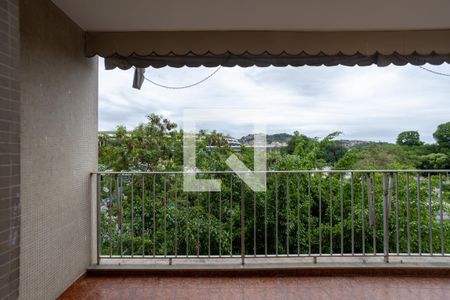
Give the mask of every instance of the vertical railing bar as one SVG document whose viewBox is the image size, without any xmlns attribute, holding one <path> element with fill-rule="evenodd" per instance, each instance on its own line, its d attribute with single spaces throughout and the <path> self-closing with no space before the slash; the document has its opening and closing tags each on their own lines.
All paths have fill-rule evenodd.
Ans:
<svg viewBox="0 0 450 300">
<path fill-rule="evenodd" d="M 286 253 L 289 257 L 290 252 L 289 245 L 289 230 L 290 224 L 289 220 L 290 206 L 289 184 L 289 176 L 290 175 L 286 174 Z"/>
<path fill-rule="evenodd" d="M 389 262 L 390 236 L 390 225 L 391 209 L 393 194 L 393 186 L 394 182 L 393 179 L 393 175 L 390 173 L 386 173 L 386 183 L 387 191 L 385 207 L 386 209 L 386 218 L 385 216 L 386 222 L 386 244 L 387 242 L 385 249 L 386 249 L 385 262 Z"/>
<path fill-rule="evenodd" d="M 433 244 L 432 225 L 432 197 L 431 192 L 432 194 L 431 185 L 431 174 L 432 173 L 428 172 L 428 196 L 429 216 L 429 254 L 432 255 L 433 255 Z"/>
<path fill-rule="evenodd" d="M 254 256 L 256 257 L 257 252 L 256 245 L 256 232 L 257 234 L 256 227 L 256 193 L 254 190 L 253 195 L 253 242 Z"/>
<path fill-rule="evenodd" d="M 219 257 L 223 256 L 222 255 L 222 192 L 220 188 L 219 193 Z"/>
<path fill-rule="evenodd" d="M 420 187 L 421 183 L 420 178 L 420 173 L 417 173 L 417 192 L 418 218 L 418 249 L 419 255 L 422 255 L 421 242 L 421 213 L 420 209 L 421 203 L 421 196 Z"/>
<path fill-rule="evenodd" d="M 368 175 L 367 173 L 367 195 L 368 207 L 367 205 L 368 213 L 369 229 L 374 227 L 374 219 L 372 210 L 373 208 L 372 201 L 372 180 L 370 172 Z M 374 244 L 374 240 L 373 229 L 372 231 L 372 242 L 373 240 L 372 247 L 373 247 L 372 251 L 375 255 Z"/>
<path fill-rule="evenodd" d="M 100 262 L 100 257 L 102 252 L 101 249 L 102 245 L 101 226 L 101 197 L 102 174 L 97 174 L 97 185 L 96 206 L 96 216 L 97 222 L 96 226 L 97 244 L 97 266 Z"/>
<path fill-rule="evenodd" d="M 311 173 L 308 173 L 308 255 L 311 256 Z"/>
<path fill-rule="evenodd" d="M 153 205 L 152 209 L 153 215 L 153 228 L 152 226 L 153 232 L 153 257 L 157 256 L 156 255 L 156 173 L 153 177 Z"/>
<path fill-rule="evenodd" d="M 389 256 L 388 258 L 389 248 L 389 242 L 388 221 L 388 205 L 389 189 L 390 187 L 389 182 L 390 176 L 389 174 L 389 178 L 387 178 L 387 174 L 384 171 L 382 175 L 383 197 L 383 244 L 384 262 L 387 263 L 389 262 Z"/>
<path fill-rule="evenodd" d="M 134 174 L 132 174 L 131 177 L 131 218 L 131 257 L 134 257 Z"/>
<path fill-rule="evenodd" d="M 277 257 L 278 255 L 278 173 L 275 173 L 276 190 L 275 193 L 275 237 L 276 243 L 275 242 L 276 251 L 275 249 L 276 255 Z"/>
<path fill-rule="evenodd" d="M 189 251 L 190 227 L 190 219 L 191 221 L 190 212 L 190 205 L 189 201 L 190 201 L 189 197 L 189 193 L 185 193 L 186 197 L 186 205 L 185 203 L 186 211 L 186 231 L 185 235 L 186 243 L 186 257 L 189 257 Z"/>
<path fill-rule="evenodd" d="M 145 174 L 142 174 L 142 196 L 141 200 L 142 208 L 142 234 L 142 257 L 146 256 L 145 255 L 145 214 Z"/>
<path fill-rule="evenodd" d="M 267 212 L 267 189 L 265 193 L 264 211 L 264 244 L 265 256 L 267 256 L 268 252 L 268 236 L 267 231 L 268 227 Z"/>
<path fill-rule="evenodd" d="M 109 175 L 110 180 L 109 191 L 109 247 L 110 257 L 112 257 L 112 209 L 113 205 L 112 200 L 113 190 L 112 192 L 113 186 L 113 175 L 111 174 Z"/>
<path fill-rule="evenodd" d="M 371 194 L 373 214 L 373 227 L 372 231 L 373 243 L 373 252 L 375 256 L 377 254 L 376 247 L 376 193 L 376 175 L 375 173 L 371 176 L 369 176 L 373 179 L 368 178 L 371 180 Z"/>
<path fill-rule="evenodd" d="M 297 251 L 298 257 L 300 254 L 300 181 L 298 173 L 296 176 L 297 182 Z"/>
<path fill-rule="evenodd" d="M 442 182 L 442 175 L 443 174 L 439 173 L 439 196 L 440 214 L 440 231 L 441 249 L 441 254 L 444 255 L 445 255 L 444 240 L 443 221 L 443 201 Z"/>
<path fill-rule="evenodd" d="M 329 215 L 330 223 L 330 230 L 329 234 L 330 244 L 330 255 L 333 255 L 333 198 L 332 179 L 333 173 L 329 173 L 329 211 L 330 217 Z"/>
<path fill-rule="evenodd" d="M 212 191 L 208 190 L 208 257 L 212 256 L 211 255 L 211 192 Z"/>
<path fill-rule="evenodd" d="M 321 173 L 317 173 L 319 179 L 318 182 L 318 188 L 319 206 L 319 256 L 322 256 L 322 175 Z"/>
<path fill-rule="evenodd" d="M 197 225 L 196 223 L 197 230 L 196 249 L 196 253 L 198 258 L 200 255 L 200 247 L 201 249 L 200 242 L 200 232 L 201 228 L 200 223 L 200 185 L 198 181 L 197 186 L 197 198 L 195 212 L 196 210 L 196 219 Z"/>
<path fill-rule="evenodd" d="M 234 175 L 230 174 L 230 256 L 233 256 L 233 210 L 233 176 Z"/>
<path fill-rule="evenodd" d="M 244 265 L 245 263 L 245 208 L 244 189 L 244 183 L 242 179 L 241 180 L 241 264 Z"/>
<path fill-rule="evenodd" d="M 343 173 L 340 173 L 340 228 L 341 246 L 340 244 L 341 256 L 342 256 L 344 252 L 344 239 L 343 228 L 344 230 L 343 223 Z"/>
<path fill-rule="evenodd" d="M 178 245 L 179 241 L 178 240 L 178 212 L 179 214 L 178 207 L 178 187 L 177 176 L 178 175 L 174 174 L 174 201 L 174 218 L 175 226 L 174 233 L 175 237 L 174 250 L 175 257 L 179 256 L 178 255 Z"/>
<path fill-rule="evenodd" d="M 354 174 L 355 173 L 351 172 L 351 213 L 351 252 L 353 256 L 355 254 L 354 247 L 354 206 Z"/>
<path fill-rule="evenodd" d="M 367 205 L 368 213 L 368 218 L 369 224 L 368 222 L 369 228 L 372 227 L 372 251 L 375 255 L 376 254 L 374 248 L 374 238 L 373 231 L 374 223 L 374 219 L 372 209 L 373 211 L 372 198 L 372 178 L 370 173 L 368 173 L 367 176 L 367 199 L 368 207 Z"/>
<path fill-rule="evenodd" d="M 120 257 L 124 256 L 123 255 L 123 215 L 122 198 L 123 180 L 122 175 L 119 175 L 117 178 L 117 194 L 119 202 L 120 225 L 120 232 Z M 120 181 L 119 179 L 120 176 Z"/>
<path fill-rule="evenodd" d="M 410 198 L 409 179 L 409 175 L 410 174 L 406 173 L 406 193 L 407 201 L 406 206 L 407 204 L 406 215 L 407 219 L 406 221 L 407 229 L 407 251 L 408 255 L 411 255 L 410 244 L 411 244 L 410 241 L 411 240 L 410 235 Z"/>
<path fill-rule="evenodd" d="M 365 183 L 365 174 L 362 174 L 361 181 L 361 226 L 362 248 L 362 254 L 364 255 L 366 254 L 365 247 L 365 221 L 364 223 L 365 215 L 365 210 L 364 206 L 365 200 L 365 193 L 364 189 Z"/>
<path fill-rule="evenodd" d="M 394 173 L 395 183 L 395 197 L 396 201 L 395 206 L 396 214 L 395 219 L 396 217 L 396 245 L 397 255 L 401 254 L 400 253 L 399 231 L 399 195 L 398 186 L 399 178 L 398 180 L 399 173 Z"/>
<path fill-rule="evenodd" d="M 163 178 L 164 186 L 164 190 L 163 215 L 163 219 L 164 225 L 163 223 L 164 229 L 163 233 L 164 235 L 164 257 L 168 256 L 167 255 L 167 178 L 165 174 Z"/>
</svg>

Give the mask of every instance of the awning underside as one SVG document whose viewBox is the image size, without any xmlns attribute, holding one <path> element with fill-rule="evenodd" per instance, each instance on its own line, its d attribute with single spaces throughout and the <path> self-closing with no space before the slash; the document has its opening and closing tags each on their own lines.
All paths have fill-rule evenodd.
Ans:
<svg viewBox="0 0 450 300">
<path fill-rule="evenodd" d="M 117 67 L 124 70 L 132 67 L 143 68 L 151 67 L 158 68 L 167 66 L 174 67 L 181 67 L 185 66 L 192 67 L 204 66 L 209 67 L 215 67 L 221 65 L 227 67 L 239 66 L 244 67 L 256 66 L 260 67 L 275 66 L 279 67 L 288 66 L 334 66 L 338 65 L 353 66 L 366 66 L 374 64 L 380 66 L 386 66 L 391 64 L 398 65 L 405 65 L 409 63 L 415 65 L 421 65 L 428 63 L 435 65 L 441 64 L 445 62 L 450 63 L 450 55 L 439 55 L 434 53 L 430 55 L 401 55 L 397 53 L 390 55 L 375 54 L 371 55 L 356 54 L 354 55 L 342 55 L 344 54 L 330 55 L 323 54 L 315 55 L 309 55 L 305 53 L 294 55 L 283 54 L 279 55 L 273 55 L 266 53 L 258 55 L 247 54 L 235 55 L 231 53 L 227 53 L 222 55 L 216 55 L 212 54 L 200 55 L 191 54 L 187 55 L 170 55 L 164 56 L 156 55 L 138 56 L 140 55 L 121 56 L 116 54 L 110 57 L 105 58 L 105 68 L 109 70 Z"/>
<path fill-rule="evenodd" d="M 412 64 L 417 65 L 450 63 L 450 30 L 432 31 L 359 32 L 211 32 L 107 32 L 86 34 L 86 56 L 100 55 L 105 58 L 106 69 L 120 68 L 127 69 L 134 66 L 140 68 L 153 67 L 157 68 L 167 66 L 177 67 L 188 66 L 192 67 L 203 66 L 212 67 L 221 65 L 246 67 L 253 66 L 318 66 L 323 65 L 330 66 L 341 65 L 352 66 L 356 65 L 365 66 L 374 64 L 379 66 Z"/>
</svg>

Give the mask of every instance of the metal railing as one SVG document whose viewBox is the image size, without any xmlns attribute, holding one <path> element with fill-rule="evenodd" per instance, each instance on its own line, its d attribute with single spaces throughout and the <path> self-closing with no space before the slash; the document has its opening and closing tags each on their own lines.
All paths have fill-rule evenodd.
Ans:
<svg viewBox="0 0 450 300">
<path fill-rule="evenodd" d="M 247 258 L 275 257 L 362 256 L 381 256 L 387 263 L 390 256 L 450 256 L 450 170 L 350 170 L 312 171 L 301 170 L 297 171 L 267 171 L 267 192 L 252 192 L 237 175 L 231 172 L 197 172 L 197 178 L 221 179 L 222 187 L 221 192 L 183 192 L 183 172 L 95 172 L 97 178 L 97 253 L 98 261 L 103 258 L 240 258 L 243 264 Z"/>
</svg>

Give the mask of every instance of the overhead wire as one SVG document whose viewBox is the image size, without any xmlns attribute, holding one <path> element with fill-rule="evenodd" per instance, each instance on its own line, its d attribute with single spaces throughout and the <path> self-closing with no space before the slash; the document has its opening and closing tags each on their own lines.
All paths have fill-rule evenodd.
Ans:
<svg viewBox="0 0 450 300">
<path fill-rule="evenodd" d="M 222 67 L 220 64 L 212 73 L 200 80 L 194 83 L 186 85 L 180 86 L 172 86 L 159 83 L 149 78 L 144 75 L 143 76 L 144 79 L 152 84 L 162 88 L 171 89 L 177 90 L 190 88 L 201 84 L 209 79 L 217 73 Z"/>
</svg>

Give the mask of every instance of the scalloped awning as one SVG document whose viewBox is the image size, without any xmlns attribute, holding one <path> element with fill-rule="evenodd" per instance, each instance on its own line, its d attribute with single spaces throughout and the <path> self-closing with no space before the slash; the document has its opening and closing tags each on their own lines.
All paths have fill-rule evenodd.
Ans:
<svg viewBox="0 0 450 300">
<path fill-rule="evenodd" d="M 390 64 L 403 65 L 410 63 L 418 66 L 427 63 L 435 64 L 450 63 L 450 30 L 432 30 L 428 31 L 385 31 L 319 32 L 259 31 L 206 31 L 184 32 L 179 31 L 157 32 L 86 32 L 86 55 L 90 57 L 96 55 L 104 56 L 107 69 L 118 68 L 127 69 L 133 66 L 141 68 L 171 66 L 175 67 L 188 66 L 252 66 L 267 66 L 340 65 L 374 65 L 385 66 Z"/>
</svg>

